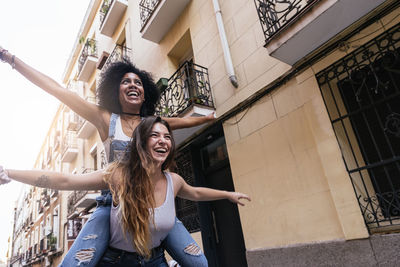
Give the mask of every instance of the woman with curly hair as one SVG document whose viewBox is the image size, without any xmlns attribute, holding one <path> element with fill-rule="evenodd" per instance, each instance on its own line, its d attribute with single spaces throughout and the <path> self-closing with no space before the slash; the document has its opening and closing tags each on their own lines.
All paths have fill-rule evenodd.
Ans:
<svg viewBox="0 0 400 267">
<path fill-rule="evenodd" d="M 194 201 L 209 201 L 223 199 L 242 205 L 241 199 L 251 200 L 246 194 L 190 186 L 178 174 L 167 171 L 173 164 L 175 145 L 168 123 L 159 117 L 148 117 L 139 124 L 133 134 L 128 161 L 113 162 L 106 170 L 97 171 L 89 174 L 75 175 L 65 174 L 46 171 L 28 171 L 4 170 L 0 165 L 0 181 L 11 178 L 21 182 L 37 186 L 63 190 L 88 190 L 109 188 L 113 194 L 113 200 L 110 225 L 111 231 L 111 238 L 110 243 L 98 266 L 102 267 L 111 266 L 131 267 L 138 266 L 168 266 L 164 254 L 164 250 L 161 243 L 175 225 L 175 215 L 174 198 L 177 196 Z"/>
<path fill-rule="evenodd" d="M 99 105 L 94 104 L 84 100 L 76 94 L 64 88 L 52 79 L 28 65 L 4 49 L 0 47 L 0 60 L 9 64 L 31 82 L 57 98 L 79 115 L 94 125 L 97 129 L 104 145 L 109 163 L 122 158 L 127 148 L 133 131 L 144 117 L 154 115 L 155 105 L 160 94 L 151 76 L 148 72 L 136 68 L 133 64 L 126 60 L 114 63 L 101 74 L 100 80 L 97 90 Z M 96 266 L 99 260 L 107 248 L 110 234 L 109 222 L 110 218 L 111 196 L 109 191 L 103 191 L 102 196 L 97 199 L 97 208 L 83 228 L 60 266 L 69 267 L 85 264 L 85 266 Z M 167 251 L 181 266 L 207 266 L 207 260 L 183 224 L 176 219 L 174 227 L 164 242 Z M 214 113 L 204 117 L 170 118 L 164 118 L 173 129 L 192 127 L 214 120 Z M 188 247 L 196 249 L 187 250 Z"/>
</svg>

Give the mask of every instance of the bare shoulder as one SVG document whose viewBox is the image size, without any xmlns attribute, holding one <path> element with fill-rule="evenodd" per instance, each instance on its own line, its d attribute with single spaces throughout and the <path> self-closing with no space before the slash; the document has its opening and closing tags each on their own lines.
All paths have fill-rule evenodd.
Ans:
<svg viewBox="0 0 400 267">
<path fill-rule="evenodd" d="M 169 174 L 170 174 L 173 181 L 180 182 L 183 178 L 178 174 L 173 172 L 169 172 Z"/>
<path fill-rule="evenodd" d="M 183 184 L 183 182 L 182 184 L 183 178 L 181 176 L 176 173 L 172 172 L 169 172 L 172 179 L 174 190 L 175 197 L 181 188 Z"/>
</svg>

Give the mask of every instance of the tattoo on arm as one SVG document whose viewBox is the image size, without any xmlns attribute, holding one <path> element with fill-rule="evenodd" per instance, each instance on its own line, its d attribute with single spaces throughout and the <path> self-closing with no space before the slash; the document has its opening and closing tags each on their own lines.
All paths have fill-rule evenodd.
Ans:
<svg viewBox="0 0 400 267">
<path fill-rule="evenodd" d="M 50 181 L 49 176 L 43 175 L 41 175 L 36 181 L 35 186 L 40 187 L 48 187 L 50 185 Z"/>
</svg>

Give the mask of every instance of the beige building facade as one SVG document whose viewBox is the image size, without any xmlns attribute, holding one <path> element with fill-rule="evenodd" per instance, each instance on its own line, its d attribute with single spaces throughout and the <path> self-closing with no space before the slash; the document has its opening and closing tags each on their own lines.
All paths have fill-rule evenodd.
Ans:
<svg viewBox="0 0 400 267">
<path fill-rule="evenodd" d="M 399 262 L 396 246 L 400 238 L 396 233 L 400 228 L 399 214 L 400 138 L 400 86 L 399 82 L 400 10 L 398 1 L 350 0 L 279 1 L 213 0 L 108 1 L 92 0 L 89 6 L 64 73 L 64 83 L 82 97 L 95 102 L 97 80 L 101 71 L 114 61 L 128 58 L 139 67 L 153 74 L 161 93 L 157 114 L 164 116 L 202 116 L 215 110 L 217 118 L 214 123 L 173 133 L 178 142 L 177 171 L 191 184 L 250 194 L 252 201 L 242 208 L 225 201 L 198 204 L 178 199 L 176 203 L 177 215 L 202 247 L 211 266 L 376 266 L 383 263 L 392 266 Z M 86 172 L 106 166 L 104 148 L 94 127 L 61 105 L 45 143 L 57 135 L 62 143 L 60 153 L 51 155 L 51 164 L 46 168 L 68 172 Z M 57 204 L 60 208 L 60 253 L 47 261 L 55 266 L 66 252 L 93 209 L 97 192 L 58 192 Z M 49 149 L 45 144 L 36 164 L 37 168 L 54 148 L 50 141 Z M 25 254 L 29 246 L 24 246 L 18 255 Z"/>
</svg>

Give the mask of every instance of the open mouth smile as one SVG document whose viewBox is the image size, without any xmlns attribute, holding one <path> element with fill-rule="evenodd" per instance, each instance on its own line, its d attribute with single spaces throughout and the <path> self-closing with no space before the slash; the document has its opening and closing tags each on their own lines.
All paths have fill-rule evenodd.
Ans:
<svg viewBox="0 0 400 267">
<path fill-rule="evenodd" d="M 128 91 L 127 93 L 127 97 L 128 96 L 140 97 L 138 96 L 140 95 L 138 91 Z"/>
</svg>

